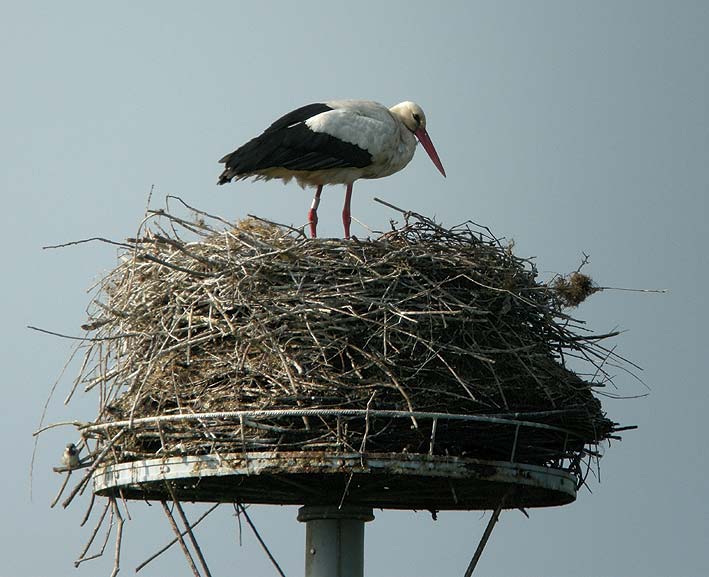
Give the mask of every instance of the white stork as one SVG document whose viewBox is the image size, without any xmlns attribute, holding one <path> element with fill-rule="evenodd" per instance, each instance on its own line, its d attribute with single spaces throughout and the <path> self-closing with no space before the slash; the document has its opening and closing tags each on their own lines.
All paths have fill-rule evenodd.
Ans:
<svg viewBox="0 0 709 577">
<path fill-rule="evenodd" d="M 323 186 L 327 184 L 346 184 L 345 204 L 342 213 L 345 238 L 350 238 L 350 204 L 354 181 L 362 178 L 371 179 L 388 176 L 402 170 L 412 159 L 418 139 L 439 171 L 445 176 L 445 171 L 426 129 L 426 118 L 422 109 L 415 103 L 406 101 L 389 108 L 373 101 L 359 100 L 337 100 L 303 106 L 279 118 L 260 135 L 218 161 L 226 165 L 217 184 L 253 177 L 257 180 L 279 178 L 286 182 L 293 178 L 303 187 L 314 186 L 316 191 L 308 216 L 312 236 L 316 237 L 317 211 Z"/>
</svg>

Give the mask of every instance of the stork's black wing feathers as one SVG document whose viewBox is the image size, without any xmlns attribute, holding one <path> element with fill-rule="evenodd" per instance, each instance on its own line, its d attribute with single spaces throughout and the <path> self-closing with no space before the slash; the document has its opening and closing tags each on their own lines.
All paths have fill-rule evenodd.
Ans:
<svg viewBox="0 0 709 577">
<path fill-rule="evenodd" d="M 323 104 L 310 104 L 293 111 L 278 119 L 261 134 L 221 160 L 225 165 L 225 169 L 219 180 L 219 185 L 229 181 L 233 178 L 271 168 L 283 168 L 295 171 L 309 171 L 335 168 L 356 167 L 360 168 L 369 165 L 372 159 L 371 154 L 358 146 L 341 140 L 329 134 L 312 131 L 304 122 L 311 117 L 333 109 Z"/>
<path fill-rule="evenodd" d="M 323 103 L 313 103 L 301 107 L 286 114 L 277 120 L 263 132 L 264 134 L 276 131 L 298 123 L 304 122 L 310 118 L 319 114 L 333 110 L 331 107 Z"/>
</svg>

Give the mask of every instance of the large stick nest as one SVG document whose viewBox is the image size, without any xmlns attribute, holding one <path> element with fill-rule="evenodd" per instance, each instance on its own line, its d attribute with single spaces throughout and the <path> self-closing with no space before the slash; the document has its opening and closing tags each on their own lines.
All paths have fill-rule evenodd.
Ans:
<svg viewBox="0 0 709 577">
<path fill-rule="evenodd" d="M 372 240 L 306 239 L 300 231 L 250 218 L 235 225 L 201 214 L 185 220 L 157 210 L 151 225 L 121 247 L 120 264 L 99 283 L 86 326 L 90 340 L 79 382 L 101 389 L 101 407 L 95 424 L 116 422 L 116 427 L 90 428 L 85 435 L 104 442 L 122 427 L 126 432 L 106 458 L 120 461 L 163 455 L 275 450 L 315 450 L 429 453 L 495 459 L 511 459 L 528 464 L 575 465 L 601 441 L 612 436 L 616 424 L 607 418 L 591 390 L 606 383 L 607 350 L 564 312 L 564 297 L 554 286 L 539 282 L 533 262 L 517 257 L 487 230 L 469 222 L 448 230 L 422 216 L 406 212 L 404 224 Z M 139 421 L 147 417 L 282 409 L 330 409 L 319 416 L 252 414 L 247 420 L 215 416 L 182 420 Z M 486 421 L 438 419 L 432 443 L 432 421 L 388 415 L 380 411 L 423 412 L 495 417 Z M 584 361 L 589 376 L 580 376 L 565 366 L 569 357 Z M 345 409 L 369 409 L 371 417 L 332 414 Z M 542 426 L 514 426 L 521 421 Z"/>
</svg>

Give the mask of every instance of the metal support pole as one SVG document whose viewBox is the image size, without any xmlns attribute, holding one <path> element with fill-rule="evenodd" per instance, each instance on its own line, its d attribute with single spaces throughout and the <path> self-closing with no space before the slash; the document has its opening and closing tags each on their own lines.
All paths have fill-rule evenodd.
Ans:
<svg viewBox="0 0 709 577">
<path fill-rule="evenodd" d="M 297 520 L 306 524 L 305 577 L 364 577 L 364 523 L 374 519 L 372 509 L 367 507 L 345 506 L 339 508 L 335 506 L 302 506 L 298 512 Z"/>
</svg>

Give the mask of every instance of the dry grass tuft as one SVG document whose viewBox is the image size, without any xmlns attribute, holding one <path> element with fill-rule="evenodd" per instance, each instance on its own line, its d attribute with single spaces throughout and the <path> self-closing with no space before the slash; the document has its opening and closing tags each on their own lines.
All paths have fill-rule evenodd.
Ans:
<svg viewBox="0 0 709 577">
<path fill-rule="evenodd" d="M 595 286 L 590 276 L 580 272 L 576 271 L 566 276 L 560 276 L 555 279 L 553 286 L 560 301 L 565 307 L 575 307 L 579 305 L 590 296 L 598 291 L 603 290 L 599 287 Z"/>
</svg>

